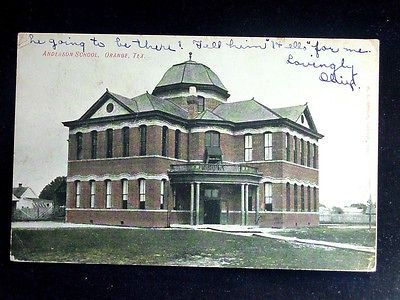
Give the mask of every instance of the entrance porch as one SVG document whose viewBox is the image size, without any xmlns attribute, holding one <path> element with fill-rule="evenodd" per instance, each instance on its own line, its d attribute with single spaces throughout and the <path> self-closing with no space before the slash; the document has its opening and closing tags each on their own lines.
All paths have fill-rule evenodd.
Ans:
<svg viewBox="0 0 400 300">
<path fill-rule="evenodd" d="M 169 174 L 173 195 L 174 207 L 177 211 L 182 210 L 190 211 L 190 225 L 212 224 L 247 225 L 256 224 L 259 217 L 259 182 L 262 177 L 255 168 L 238 165 L 208 164 L 187 164 L 183 165 L 172 165 Z"/>
</svg>

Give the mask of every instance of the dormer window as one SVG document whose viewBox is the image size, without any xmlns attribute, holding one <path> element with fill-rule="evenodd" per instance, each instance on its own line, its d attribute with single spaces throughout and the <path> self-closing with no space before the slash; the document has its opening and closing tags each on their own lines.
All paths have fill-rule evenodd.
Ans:
<svg viewBox="0 0 400 300">
<path fill-rule="evenodd" d="M 204 97 L 200 96 L 198 96 L 198 100 L 197 111 L 199 113 L 203 112 L 205 107 L 205 101 Z"/>
</svg>

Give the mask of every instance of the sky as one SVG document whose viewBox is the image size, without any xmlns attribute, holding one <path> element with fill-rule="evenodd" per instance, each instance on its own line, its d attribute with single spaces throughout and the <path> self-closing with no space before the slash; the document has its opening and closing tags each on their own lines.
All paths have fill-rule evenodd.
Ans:
<svg viewBox="0 0 400 300">
<path fill-rule="evenodd" d="M 366 203 L 370 194 L 374 203 L 377 197 L 378 131 L 378 70 L 379 44 L 377 40 L 339 40 L 279 38 L 208 37 L 172 36 L 43 34 L 20 34 L 18 44 L 14 165 L 13 186 L 21 184 L 32 187 L 37 194 L 57 176 L 67 176 L 67 149 L 68 129 L 62 125 L 63 121 L 78 119 L 107 89 L 130 98 L 148 91 L 150 94 L 170 66 L 188 60 L 191 51 L 193 60 L 205 64 L 216 73 L 231 95 L 228 101 L 237 101 L 254 99 L 271 108 L 303 104 L 307 102 L 318 131 L 325 136 L 319 143 L 319 155 L 320 171 L 319 175 L 320 203 L 329 206 L 347 206 L 353 203 Z M 124 58 L 109 56 L 116 53 L 121 54 Z"/>
</svg>

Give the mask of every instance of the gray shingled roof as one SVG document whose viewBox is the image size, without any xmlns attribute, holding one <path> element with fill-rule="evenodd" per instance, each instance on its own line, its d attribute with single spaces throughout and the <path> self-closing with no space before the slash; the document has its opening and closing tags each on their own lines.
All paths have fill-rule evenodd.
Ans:
<svg viewBox="0 0 400 300">
<path fill-rule="evenodd" d="M 255 100 L 251 98 L 251 100 L 237 102 L 227 103 L 223 103 L 213 110 L 213 113 L 217 115 L 226 120 L 234 122 L 246 122 L 267 120 L 276 119 L 280 118 L 276 114 L 266 107 Z"/>
<path fill-rule="evenodd" d="M 29 187 L 24 187 L 23 186 L 19 187 L 13 188 L 13 195 L 14 195 L 18 198 L 20 198 L 25 192 L 28 188 Z"/>
<path fill-rule="evenodd" d="M 209 120 L 226 120 L 221 117 L 217 115 L 211 111 L 207 109 L 206 109 L 196 117 L 196 119 Z"/>
<path fill-rule="evenodd" d="M 305 105 L 302 105 L 287 107 L 276 108 L 272 109 L 272 110 L 284 118 L 286 118 L 292 121 L 296 122 L 301 115 L 303 113 L 307 106 L 307 104 L 303 104 Z"/>
<path fill-rule="evenodd" d="M 125 97 L 112 92 L 108 91 L 114 97 L 125 105 L 134 112 L 160 111 L 180 117 L 187 118 L 187 111 L 172 102 L 167 99 L 163 99 L 155 96 L 148 93 L 147 92 L 131 99 Z"/>
<path fill-rule="evenodd" d="M 184 83 L 192 84 L 213 85 L 227 91 L 226 87 L 222 83 L 216 74 L 208 67 L 200 63 L 193 61 L 189 60 L 189 61 L 174 65 L 168 69 L 156 87 L 166 86 L 175 84 Z"/>
</svg>

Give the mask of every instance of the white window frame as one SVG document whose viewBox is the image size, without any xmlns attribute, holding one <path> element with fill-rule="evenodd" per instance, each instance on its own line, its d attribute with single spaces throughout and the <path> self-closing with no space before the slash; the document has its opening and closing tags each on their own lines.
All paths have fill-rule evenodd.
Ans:
<svg viewBox="0 0 400 300">
<path fill-rule="evenodd" d="M 128 190 L 129 192 L 128 180 L 126 179 L 122 179 L 122 201 L 127 203 L 128 201 Z"/>
<path fill-rule="evenodd" d="M 76 181 L 75 184 L 76 192 L 75 196 L 76 204 L 76 208 L 80 208 L 81 206 L 81 183 L 80 181 Z"/>
<path fill-rule="evenodd" d="M 111 180 L 107 180 L 106 183 L 106 208 L 111 208 L 111 204 L 112 190 L 112 182 Z"/>
<path fill-rule="evenodd" d="M 139 200 L 140 202 L 144 202 L 145 204 L 146 198 L 146 180 L 144 179 L 139 179 Z"/>
<path fill-rule="evenodd" d="M 264 204 L 272 204 L 272 183 L 270 182 L 265 182 L 264 185 Z"/>
<path fill-rule="evenodd" d="M 252 154 L 253 150 L 252 143 L 252 135 L 250 134 L 246 134 L 244 137 L 244 161 L 252 161 Z"/>
<path fill-rule="evenodd" d="M 165 187 L 165 179 L 163 179 L 162 181 L 161 179 L 160 186 L 160 210 L 162 205 L 164 209 L 164 203 Z"/>
<path fill-rule="evenodd" d="M 264 133 L 264 160 L 272 160 L 272 134 L 271 132 L 268 132 Z"/>
<path fill-rule="evenodd" d="M 90 188 L 90 206 L 91 208 L 95 208 L 96 203 L 95 199 L 96 189 L 96 182 L 92 180 L 90 182 L 89 180 Z"/>
</svg>

